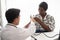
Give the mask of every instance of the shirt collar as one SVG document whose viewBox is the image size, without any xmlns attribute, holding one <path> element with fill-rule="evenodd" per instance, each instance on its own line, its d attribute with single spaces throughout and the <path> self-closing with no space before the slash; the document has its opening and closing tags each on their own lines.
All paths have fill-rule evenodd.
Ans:
<svg viewBox="0 0 60 40">
<path fill-rule="evenodd" d="M 17 28 L 15 24 L 10 23 L 6 24 Z"/>
<path fill-rule="evenodd" d="M 45 19 L 47 18 L 45 17 L 49 14 L 46 14 L 44 18 Z M 39 15 L 42 19 L 42 16 L 40 14 Z"/>
</svg>

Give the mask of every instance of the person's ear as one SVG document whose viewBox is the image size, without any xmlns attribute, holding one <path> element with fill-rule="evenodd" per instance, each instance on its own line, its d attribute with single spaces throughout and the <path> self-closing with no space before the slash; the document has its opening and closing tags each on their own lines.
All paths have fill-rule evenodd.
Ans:
<svg viewBox="0 0 60 40">
<path fill-rule="evenodd" d="M 17 20 L 17 18 L 15 18 L 14 21 L 15 23 Z"/>
</svg>

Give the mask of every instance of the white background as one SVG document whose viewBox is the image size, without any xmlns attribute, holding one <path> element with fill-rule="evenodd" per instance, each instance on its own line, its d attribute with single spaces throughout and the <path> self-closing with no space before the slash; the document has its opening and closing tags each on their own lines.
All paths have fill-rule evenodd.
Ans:
<svg viewBox="0 0 60 40">
<path fill-rule="evenodd" d="M 52 15 L 55 18 L 55 30 L 53 32 L 51 32 L 51 35 L 53 35 L 53 34 L 58 34 L 59 33 L 59 28 L 60 28 L 60 18 L 59 17 L 60 17 L 60 0 L 1 0 L 2 20 L 3 21 L 3 27 L 6 25 L 7 22 L 5 18 L 5 12 L 7 9 L 9 9 L 9 8 L 17 8 L 21 10 L 20 15 L 21 18 L 20 18 L 20 24 L 18 25 L 18 27 L 21 27 L 21 28 L 24 27 L 30 21 L 30 17 L 31 15 L 35 15 L 38 14 L 38 6 L 39 6 L 39 4 L 44 1 L 48 3 L 48 9 L 47 12 L 49 14 Z M 49 33 L 48 33 L 49 34 Z M 50 36 L 50 35 L 49 36 Z"/>
</svg>

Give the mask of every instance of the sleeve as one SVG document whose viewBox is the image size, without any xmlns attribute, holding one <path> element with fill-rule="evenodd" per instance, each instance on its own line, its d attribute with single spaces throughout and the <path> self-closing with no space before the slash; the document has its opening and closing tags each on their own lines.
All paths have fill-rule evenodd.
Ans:
<svg viewBox="0 0 60 40">
<path fill-rule="evenodd" d="M 46 22 L 46 25 L 48 25 L 52 32 L 54 30 L 55 26 L 55 21 L 53 17 L 51 16 L 46 20 L 45 24 Z"/>
<path fill-rule="evenodd" d="M 30 36 L 35 33 L 36 29 L 35 25 L 33 24 L 35 23 L 31 23 L 29 26 L 31 27 L 27 28 L 24 28 L 22 34 L 23 37 L 26 38 Z"/>
</svg>

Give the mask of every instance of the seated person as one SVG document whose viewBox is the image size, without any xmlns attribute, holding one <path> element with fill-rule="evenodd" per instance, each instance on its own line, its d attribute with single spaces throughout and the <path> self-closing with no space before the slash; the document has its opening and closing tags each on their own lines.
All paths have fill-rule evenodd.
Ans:
<svg viewBox="0 0 60 40">
<path fill-rule="evenodd" d="M 19 12 L 20 14 L 20 10 L 19 9 L 11 8 L 13 9 L 8 9 L 5 14 L 6 18 L 8 22 L 8 24 L 2 29 L 1 36 L 1 40 L 24 40 L 30 36 L 34 33 L 35 33 L 35 32 L 36 26 L 35 28 L 34 23 L 30 22 L 24 27 L 26 29 L 18 28 L 17 26 L 19 23 L 20 17 Z M 31 18 L 31 19 L 33 22 L 35 21 Z M 31 23 L 32 23 L 32 24 L 31 25 Z"/>
<path fill-rule="evenodd" d="M 34 18 L 36 22 L 35 21 L 36 29 L 36 33 L 46 32 L 50 32 L 54 30 L 55 26 L 55 22 L 54 17 L 49 15 L 50 14 L 46 14 L 48 13 L 46 12 L 48 8 L 48 4 L 45 2 L 41 2 L 39 5 L 39 9 L 38 10 L 39 12 L 40 13 L 35 16 L 34 17 Z"/>
<path fill-rule="evenodd" d="M 37 40 L 37 38 L 33 37 L 40 34 L 41 33 L 46 32 L 50 32 L 54 30 L 55 26 L 55 22 L 54 17 L 53 17 L 48 14 L 46 13 L 48 12 L 46 12 L 48 8 L 48 4 L 45 2 L 41 2 L 39 5 L 39 10 L 38 8 L 39 14 L 35 15 L 34 17 L 36 29 L 36 32 L 31 36 L 32 38 L 32 40 Z"/>
</svg>

